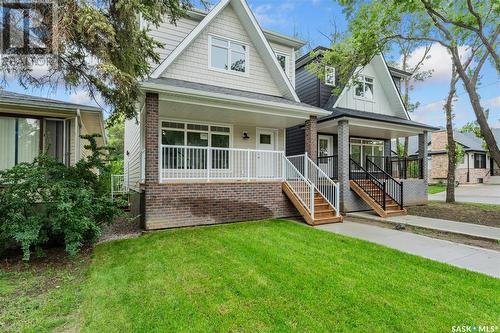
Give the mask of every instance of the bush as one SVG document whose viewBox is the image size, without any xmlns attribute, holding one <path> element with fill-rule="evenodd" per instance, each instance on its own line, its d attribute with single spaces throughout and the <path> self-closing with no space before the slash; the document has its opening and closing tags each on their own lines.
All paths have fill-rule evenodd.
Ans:
<svg viewBox="0 0 500 333">
<path fill-rule="evenodd" d="M 103 175 L 107 173 L 106 161 L 102 152 L 105 147 L 97 147 L 95 140 L 96 135 L 81 137 L 89 140 L 89 145 L 84 146 L 92 152 L 88 157 L 78 162 L 73 166 L 67 166 L 58 162 L 42 153 L 33 163 L 21 163 L 8 170 L 0 171 L 0 178 L 5 187 L 0 193 L 0 243 L 3 247 L 10 242 L 15 241 L 21 248 L 23 252 L 23 260 L 29 260 L 31 250 L 41 251 L 42 247 L 51 241 L 60 240 L 65 246 L 66 251 L 71 255 L 75 255 L 85 243 L 94 241 L 99 237 L 102 225 L 106 223 L 112 223 L 115 217 L 124 213 L 121 209 L 123 202 L 113 200 L 107 192 L 103 190 Z"/>
</svg>

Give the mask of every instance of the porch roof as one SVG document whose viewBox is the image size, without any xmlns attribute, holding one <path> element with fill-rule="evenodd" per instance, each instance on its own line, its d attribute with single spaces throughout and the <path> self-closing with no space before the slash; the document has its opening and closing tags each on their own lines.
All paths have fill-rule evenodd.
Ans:
<svg viewBox="0 0 500 333">
<path fill-rule="evenodd" d="M 425 129 L 430 131 L 439 130 L 439 128 L 422 123 L 407 119 L 381 114 L 356 110 L 352 109 L 342 108 L 337 107 L 332 111 L 330 115 L 322 118 L 318 120 L 318 124 L 324 122 L 331 120 L 339 120 L 343 118 L 350 118 L 361 119 L 379 122 L 389 123 L 408 126 Z"/>
<path fill-rule="evenodd" d="M 264 94 L 228 88 L 205 84 L 169 78 L 151 78 L 141 83 L 144 90 L 181 95 L 187 95 L 199 97 L 201 99 L 219 100 L 224 101 L 269 108 L 270 109 L 279 109 L 293 112 L 306 118 L 310 115 L 319 116 L 325 116 L 330 114 L 329 111 L 303 103 L 294 101 L 286 98 Z"/>
</svg>

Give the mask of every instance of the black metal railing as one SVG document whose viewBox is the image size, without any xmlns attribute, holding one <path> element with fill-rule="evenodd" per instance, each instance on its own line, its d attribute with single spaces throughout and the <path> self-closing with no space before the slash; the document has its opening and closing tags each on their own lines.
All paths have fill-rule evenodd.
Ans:
<svg viewBox="0 0 500 333">
<path fill-rule="evenodd" d="M 367 156 L 367 160 L 368 159 L 389 174 L 394 178 L 403 179 L 423 179 L 423 159 L 418 157 L 410 157 L 388 156 Z"/>
<path fill-rule="evenodd" d="M 321 156 L 323 157 L 318 156 L 317 161 L 318 161 L 318 165 L 323 172 L 329 177 L 336 180 L 338 179 L 338 157 L 337 155 L 333 155 L 331 156 Z"/>
<path fill-rule="evenodd" d="M 354 181 L 357 185 L 361 187 L 371 198 L 381 206 L 383 210 L 386 210 L 386 183 L 382 182 L 351 158 L 350 157 L 349 170 L 349 174 L 350 180 Z"/>
<path fill-rule="evenodd" d="M 385 191 L 387 195 L 391 198 L 399 205 L 400 209 L 403 209 L 403 182 L 395 179 L 388 173 L 379 166 L 373 162 L 367 157 L 366 160 L 365 167 L 367 172 L 385 184 Z"/>
</svg>

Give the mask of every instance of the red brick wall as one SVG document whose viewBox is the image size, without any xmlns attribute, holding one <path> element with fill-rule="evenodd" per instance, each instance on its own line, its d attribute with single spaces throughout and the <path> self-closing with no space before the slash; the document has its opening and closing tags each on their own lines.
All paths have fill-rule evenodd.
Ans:
<svg viewBox="0 0 500 333">
<path fill-rule="evenodd" d="M 310 119 L 305 122 L 305 152 L 307 152 L 311 160 L 316 161 L 317 157 L 317 116 L 310 116 Z"/>
<path fill-rule="evenodd" d="M 221 223 L 269 218 L 298 216 L 299 214 L 285 195 L 281 189 L 281 182 L 228 182 L 226 183 L 199 183 L 159 184 L 147 186 L 146 193 L 145 227 L 149 230 L 153 229 Z"/>
</svg>

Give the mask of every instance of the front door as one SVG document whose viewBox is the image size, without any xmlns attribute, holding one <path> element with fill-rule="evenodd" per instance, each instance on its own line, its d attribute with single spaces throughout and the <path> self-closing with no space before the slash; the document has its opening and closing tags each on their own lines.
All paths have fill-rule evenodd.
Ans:
<svg viewBox="0 0 500 333">
<path fill-rule="evenodd" d="M 333 137 L 328 135 L 318 135 L 318 164 L 321 170 L 325 172 L 330 178 L 335 178 L 335 168 L 334 157 L 332 157 L 333 153 Z"/>
<path fill-rule="evenodd" d="M 276 165 L 275 161 L 276 157 L 276 154 L 270 152 L 275 150 L 276 133 L 274 129 L 257 129 L 256 134 L 256 149 L 258 150 L 256 154 L 257 161 L 256 166 L 256 178 L 273 178 L 277 171 L 272 167 Z"/>
</svg>

